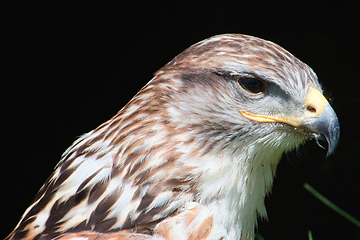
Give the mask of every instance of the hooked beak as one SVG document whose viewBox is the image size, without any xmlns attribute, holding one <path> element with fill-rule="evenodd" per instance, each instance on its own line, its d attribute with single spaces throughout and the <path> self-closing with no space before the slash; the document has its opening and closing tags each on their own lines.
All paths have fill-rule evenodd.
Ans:
<svg viewBox="0 0 360 240">
<path fill-rule="evenodd" d="M 335 112 L 326 99 L 316 88 L 310 87 L 309 91 L 306 98 L 305 103 L 306 107 L 305 107 L 303 116 L 299 117 L 279 115 L 259 115 L 247 112 L 248 111 L 239 111 L 243 116 L 249 119 L 259 122 L 280 122 L 288 124 L 297 128 L 303 129 L 305 133 L 309 133 L 317 138 L 321 140 L 325 139 L 328 143 L 328 151 L 326 157 L 329 157 L 334 151 L 337 145 L 339 140 L 340 130 L 339 122 Z"/>
<path fill-rule="evenodd" d="M 304 119 L 301 125 L 305 128 L 315 133 L 320 134 L 315 137 L 321 140 L 326 140 L 328 144 L 328 149 L 326 157 L 329 157 L 334 151 L 338 143 L 339 139 L 340 131 L 340 127 L 338 119 L 336 114 L 332 107 L 328 104 L 327 104 L 319 117 L 311 118 Z"/>
</svg>

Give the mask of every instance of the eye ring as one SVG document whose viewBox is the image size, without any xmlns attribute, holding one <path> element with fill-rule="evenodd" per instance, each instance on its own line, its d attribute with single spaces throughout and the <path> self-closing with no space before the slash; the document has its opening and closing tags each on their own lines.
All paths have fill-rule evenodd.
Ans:
<svg viewBox="0 0 360 240">
<path fill-rule="evenodd" d="M 241 87 L 243 89 L 249 93 L 255 95 L 257 95 L 262 94 L 266 92 L 266 83 L 263 81 L 257 78 L 247 77 L 242 77 L 244 78 L 239 78 L 237 81 L 238 83 Z"/>
</svg>

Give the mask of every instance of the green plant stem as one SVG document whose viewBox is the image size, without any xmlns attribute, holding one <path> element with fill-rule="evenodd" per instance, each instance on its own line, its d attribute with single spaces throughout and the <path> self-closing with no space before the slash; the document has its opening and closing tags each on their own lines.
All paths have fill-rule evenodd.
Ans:
<svg viewBox="0 0 360 240">
<path fill-rule="evenodd" d="M 360 228 L 360 221 L 356 219 L 346 212 L 338 207 L 333 203 L 330 201 L 325 197 L 318 192 L 308 184 L 306 183 L 304 183 L 304 185 L 305 189 L 309 191 L 311 193 L 322 202 L 330 208 L 337 212 L 337 213 L 341 215 L 354 224 L 358 227 Z"/>
<path fill-rule="evenodd" d="M 308 234 L 308 236 L 309 240 L 313 240 L 312 233 L 309 229 Z"/>
</svg>

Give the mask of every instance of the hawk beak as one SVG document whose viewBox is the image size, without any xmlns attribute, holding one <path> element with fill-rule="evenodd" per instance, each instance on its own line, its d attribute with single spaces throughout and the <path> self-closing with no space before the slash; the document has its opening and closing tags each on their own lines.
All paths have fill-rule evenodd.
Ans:
<svg viewBox="0 0 360 240">
<path fill-rule="evenodd" d="M 338 119 L 336 114 L 332 107 L 328 103 L 324 108 L 320 116 L 313 118 L 307 118 L 302 121 L 301 127 L 302 127 L 311 131 L 318 134 L 314 136 L 319 139 L 323 139 L 325 138 L 328 144 L 328 149 L 326 157 L 329 157 L 334 151 L 338 143 L 339 139 L 340 131 L 340 127 Z"/>
<path fill-rule="evenodd" d="M 330 156 L 333 152 L 337 145 L 339 140 L 340 130 L 339 122 L 337 116 L 335 112 L 326 99 L 317 89 L 311 87 L 307 95 L 305 102 L 306 106 L 302 117 L 295 117 L 279 115 L 272 115 L 268 116 L 260 115 L 253 114 L 245 111 L 239 111 L 243 116 L 249 119 L 259 122 L 280 122 L 288 124 L 300 129 L 304 130 L 304 132 L 311 133 L 318 139 L 325 139 L 328 143 L 328 151 L 326 157 Z"/>
</svg>

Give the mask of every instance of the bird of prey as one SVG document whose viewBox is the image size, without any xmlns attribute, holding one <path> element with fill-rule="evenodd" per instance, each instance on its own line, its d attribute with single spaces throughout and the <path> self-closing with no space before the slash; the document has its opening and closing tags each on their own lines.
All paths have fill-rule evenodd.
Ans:
<svg viewBox="0 0 360 240">
<path fill-rule="evenodd" d="M 153 78 L 112 118 L 92 131 L 80 137 L 62 156 L 53 173 L 42 187 L 14 230 L 6 239 L 98 239 L 166 239 L 170 240 L 197 239 L 253 239 L 258 216 L 266 217 L 264 198 L 271 188 L 276 168 L 282 154 L 295 149 L 309 139 L 327 139 L 329 156 L 334 150 L 339 140 L 339 124 L 336 114 L 324 96 L 316 75 L 312 69 L 276 44 L 251 36 L 236 34 L 224 34 L 212 37 L 192 45 L 155 73 Z"/>
</svg>

